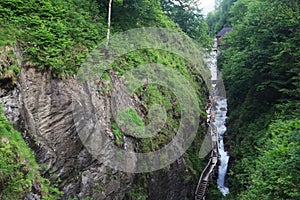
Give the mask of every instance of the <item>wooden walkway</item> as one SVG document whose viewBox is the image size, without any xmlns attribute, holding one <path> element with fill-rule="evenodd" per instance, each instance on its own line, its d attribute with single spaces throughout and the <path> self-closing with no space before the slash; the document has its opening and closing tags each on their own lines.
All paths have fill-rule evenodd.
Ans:
<svg viewBox="0 0 300 200">
<path fill-rule="evenodd" d="M 211 139 L 211 146 L 212 148 L 210 158 L 205 168 L 202 172 L 200 177 L 198 183 L 195 193 L 195 200 L 205 200 L 206 193 L 208 188 L 209 182 L 212 178 L 212 176 L 217 166 L 220 155 L 219 153 L 219 149 L 218 134 L 215 128 L 212 124 L 211 120 L 210 119 L 209 125 L 209 129 L 208 133 Z M 212 110 L 211 108 L 211 112 L 215 112 Z"/>
</svg>

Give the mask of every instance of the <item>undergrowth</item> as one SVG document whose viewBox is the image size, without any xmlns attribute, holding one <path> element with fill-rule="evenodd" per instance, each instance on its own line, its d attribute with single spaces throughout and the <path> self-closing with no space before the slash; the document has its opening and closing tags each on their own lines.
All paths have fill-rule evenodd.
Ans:
<svg viewBox="0 0 300 200">
<path fill-rule="evenodd" d="M 34 154 L 33 153 L 23 139 L 20 133 L 14 130 L 11 123 L 10 123 L 3 114 L 2 108 L 0 111 L 0 180 L 0 197 L 4 200 L 21 199 L 28 193 L 32 191 L 33 186 L 36 188 L 40 188 L 39 194 L 41 195 L 43 199 L 51 200 L 58 199 L 61 192 L 56 188 L 50 185 L 49 179 L 42 178 L 39 171 L 39 167 L 35 160 Z"/>
</svg>

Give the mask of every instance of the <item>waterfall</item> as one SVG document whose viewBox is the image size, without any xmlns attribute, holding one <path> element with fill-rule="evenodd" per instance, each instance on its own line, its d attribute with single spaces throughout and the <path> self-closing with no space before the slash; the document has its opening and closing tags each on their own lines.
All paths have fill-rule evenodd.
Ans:
<svg viewBox="0 0 300 200">
<path fill-rule="evenodd" d="M 220 163 L 218 171 L 218 178 L 217 180 L 218 188 L 225 197 L 229 192 L 229 188 L 225 185 L 225 181 L 227 170 L 228 165 L 229 157 L 227 153 L 224 148 L 223 136 L 226 131 L 226 126 L 225 126 L 227 115 L 226 117 L 227 111 L 227 104 L 226 93 L 222 79 L 221 75 L 218 71 L 217 66 L 217 50 L 215 49 L 211 54 L 207 60 L 211 73 L 211 78 L 214 96 L 212 100 L 213 102 L 215 113 L 215 118 L 212 124 L 216 127 L 219 137 L 219 145 Z M 216 43 L 215 46 L 216 48 Z"/>
<path fill-rule="evenodd" d="M 225 126 L 227 115 L 226 117 L 227 109 L 227 101 L 226 99 L 221 97 L 217 97 L 216 100 L 215 105 L 216 103 L 215 112 L 216 110 L 214 125 L 217 129 L 217 131 L 219 135 L 219 145 L 220 161 L 220 165 L 218 171 L 218 177 L 217 181 L 218 187 L 220 191 L 224 196 L 228 194 L 229 192 L 229 188 L 225 186 L 225 180 L 229 158 L 224 148 L 223 136 L 226 131 L 226 126 Z"/>
</svg>

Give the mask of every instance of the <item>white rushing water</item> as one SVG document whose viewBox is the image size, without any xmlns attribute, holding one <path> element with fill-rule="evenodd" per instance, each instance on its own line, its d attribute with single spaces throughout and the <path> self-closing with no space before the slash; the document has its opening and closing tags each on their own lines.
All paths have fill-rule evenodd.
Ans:
<svg viewBox="0 0 300 200">
<path fill-rule="evenodd" d="M 226 131 L 226 127 L 225 124 L 227 116 L 226 117 L 227 109 L 227 102 L 226 98 L 218 97 L 216 101 L 216 111 L 215 120 L 213 124 L 217 129 L 217 131 L 219 135 L 219 152 L 221 157 L 220 158 L 220 164 L 218 172 L 218 177 L 217 181 L 218 187 L 220 191 L 224 196 L 228 194 L 229 192 L 229 188 L 225 186 L 225 180 L 229 158 L 224 148 L 223 135 Z"/>
<path fill-rule="evenodd" d="M 207 62 L 211 72 L 211 76 L 212 86 L 214 89 L 214 95 L 218 95 L 217 96 L 214 102 L 213 102 L 215 106 L 215 118 L 213 124 L 216 128 L 219 135 L 219 147 L 220 159 L 220 163 L 218 171 L 218 177 L 217 181 L 218 187 L 220 191 L 224 196 L 228 194 L 229 192 L 229 188 L 225 186 L 225 180 L 229 158 L 229 157 L 227 153 L 224 148 L 223 136 L 226 131 L 226 126 L 225 126 L 227 115 L 226 117 L 227 111 L 227 103 L 226 94 L 222 79 L 219 75 L 218 73 L 217 64 L 217 54 L 218 54 L 216 50 L 217 46 L 216 41 L 215 42 L 215 50 L 211 52 L 210 56 L 207 58 L 206 62 Z"/>
</svg>

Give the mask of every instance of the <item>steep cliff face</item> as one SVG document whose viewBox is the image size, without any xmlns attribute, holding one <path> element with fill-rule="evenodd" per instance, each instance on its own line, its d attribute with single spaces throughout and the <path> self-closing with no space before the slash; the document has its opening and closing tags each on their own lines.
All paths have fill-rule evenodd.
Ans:
<svg viewBox="0 0 300 200">
<path fill-rule="evenodd" d="M 78 128 L 75 124 L 74 117 L 83 115 L 78 111 L 74 111 L 72 103 L 73 99 L 82 99 L 89 103 L 85 109 L 93 110 L 99 123 L 98 130 L 112 140 L 116 138 L 111 127 L 113 111 L 112 106 L 120 107 L 133 106 L 143 116 L 143 108 L 139 99 L 126 93 L 116 73 L 110 72 L 113 88 L 110 92 L 93 93 L 87 89 L 86 85 L 80 84 L 74 79 L 54 79 L 49 72 L 41 72 L 33 68 L 24 68 L 19 75 L 19 79 L 15 85 L 3 84 L 2 88 L 1 101 L 4 105 L 6 114 L 10 120 L 16 122 L 16 126 L 30 146 L 35 152 L 37 161 L 41 167 L 42 175 L 54 182 L 58 181 L 58 186 L 63 192 L 62 199 L 77 198 L 81 199 L 88 197 L 95 199 L 134 199 L 133 188 L 140 187 L 144 196 L 148 199 L 183 199 L 187 197 L 192 197 L 197 177 L 191 162 L 189 156 L 197 157 L 197 149 L 200 149 L 200 142 L 194 143 L 195 150 L 191 153 L 184 156 L 167 168 L 152 173 L 142 174 L 135 174 L 120 172 L 105 166 L 102 162 L 94 158 L 83 144 L 78 132 Z M 123 136 L 123 143 L 122 147 L 132 151 L 137 148 L 133 138 L 128 136 Z M 113 92 L 118 92 L 116 105 L 110 103 L 109 98 Z M 101 87 L 102 81 L 91 83 Z M 128 167 L 134 168 L 136 163 L 130 162 Z M 90 118 L 87 114 L 86 119 Z M 105 157 L 100 159 L 105 160 Z"/>
<path fill-rule="evenodd" d="M 78 135 L 73 121 L 72 102 L 72 95 L 80 95 L 80 91 L 84 93 L 83 89 L 72 79 L 64 80 L 53 79 L 49 73 L 45 72 L 38 72 L 33 68 L 23 69 L 20 74 L 19 85 L 18 101 L 20 116 L 18 126 L 21 130 L 35 152 L 37 160 L 43 168 L 43 174 L 53 180 L 58 179 L 62 181 L 58 184 L 64 193 L 63 198 L 76 197 L 91 197 L 95 199 L 115 199 L 113 198 L 121 199 L 123 194 L 130 186 L 132 175 L 111 170 L 95 160 L 83 145 Z M 106 112 L 107 107 L 103 103 L 106 97 L 102 95 L 102 99 L 100 98 L 92 103 L 96 104 L 100 112 Z"/>
<path fill-rule="evenodd" d="M 158 171 L 153 173 L 149 182 L 148 181 L 149 189 L 150 194 L 149 199 L 153 200 L 158 199 L 162 199 L 160 200 L 167 199 L 193 199 L 194 187 L 195 181 L 191 182 L 190 180 L 186 180 L 187 170 L 185 161 L 181 158 L 171 165 L 168 169 L 168 171 L 162 171 L 164 170 Z"/>
</svg>

